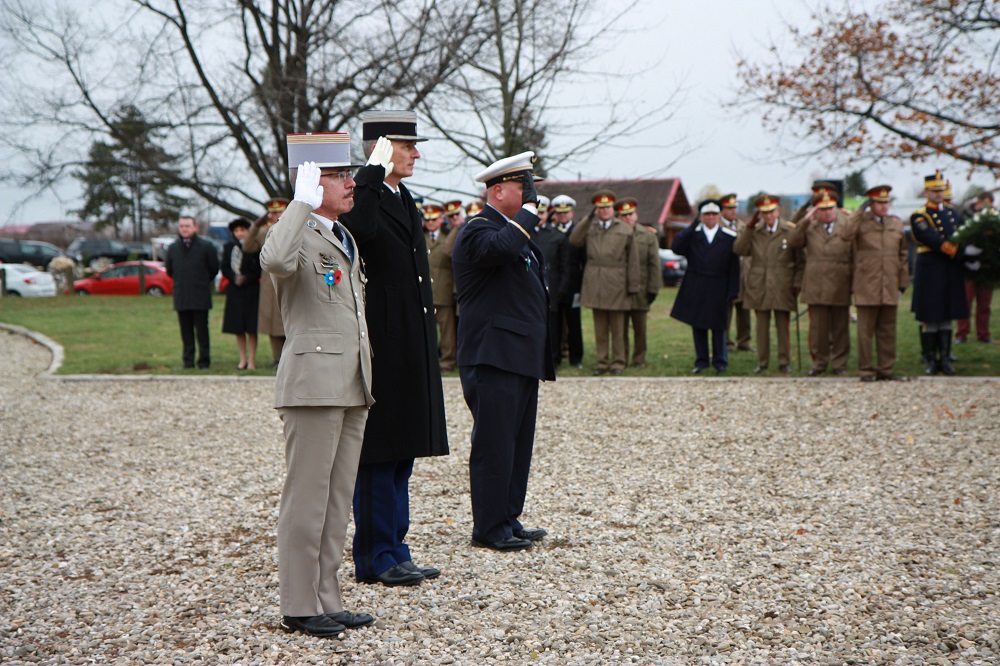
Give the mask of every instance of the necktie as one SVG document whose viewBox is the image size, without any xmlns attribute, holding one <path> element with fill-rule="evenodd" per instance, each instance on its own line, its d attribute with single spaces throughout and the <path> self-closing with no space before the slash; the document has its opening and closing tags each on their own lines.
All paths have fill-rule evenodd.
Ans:
<svg viewBox="0 0 1000 666">
<path fill-rule="evenodd" d="M 438 232 L 435 231 L 430 233 L 430 237 L 432 242 L 436 242 L 437 238 Z"/>
<path fill-rule="evenodd" d="M 353 264 L 353 249 L 349 238 L 338 223 L 334 221 L 333 230 L 343 246 L 350 262 Z"/>
<path fill-rule="evenodd" d="M 834 224 L 830 223 L 825 225 L 826 230 L 827 234 L 831 234 L 832 233 L 833 225 Z"/>
</svg>

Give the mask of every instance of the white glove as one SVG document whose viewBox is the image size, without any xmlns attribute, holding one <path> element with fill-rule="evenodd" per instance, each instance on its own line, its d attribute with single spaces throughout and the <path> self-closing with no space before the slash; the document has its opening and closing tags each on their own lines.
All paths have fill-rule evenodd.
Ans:
<svg viewBox="0 0 1000 666">
<path fill-rule="evenodd" d="M 977 260 L 978 261 L 966 262 L 964 264 L 965 268 L 970 271 L 978 271 L 981 267 L 981 262 Z"/>
<path fill-rule="evenodd" d="M 366 165 L 379 165 L 384 167 L 386 177 L 392 172 L 394 165 L 392 161 L 393 149 L 392 141 L 384 137 L 379 137 L 367 161 Z"/>
<path fill-rule="evenodd" d="M 974 245 L 970 244 L 964 247 L 964 255 L 967 256 L 974 257 L 982 254 L 983 250 Z"/>
<path fill-rule="evenodd" d="M 312 210 L 316 210 L 322 205 L 323 197 L 323 187 L 319 185 L 320 177 L 320 169 L 315 162 L 306 162 L 298 166 L 296 179 L 294 189 L 294 200 L 303 202 L 310 206 Z"/>
</svg>

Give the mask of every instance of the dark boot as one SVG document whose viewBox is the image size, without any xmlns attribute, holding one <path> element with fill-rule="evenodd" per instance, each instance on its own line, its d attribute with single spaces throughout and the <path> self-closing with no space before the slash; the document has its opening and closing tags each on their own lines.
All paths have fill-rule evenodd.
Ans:
<svg viewBox="0 0 1000 666">
<path fill-rule="evenodd" d="M 921 354 L 920 357 L 920 362 L 926 364 L 928 361 L 929 356 L 928 349 L 928 335 L 923 330 L 923 326 L 918 324 Z"/>
<path fill-rule="evenodd" d="M 933 375 L 939 373 L 939 367 L 936 358 L 938 336 L 938 332 L 921 332 L 921 346 L 923 353 L 923 360 L 925 364 L 925 375 Z"/>
<path fill-rule="evenodd" d="M 956 373 L 951 360 L 952 335 L 952 331 L 950 330 L 941 330 L 937 332 L 939 352 L 939 365 L 942 372 L 946 375 L 952 376 Z"/>
</svg>

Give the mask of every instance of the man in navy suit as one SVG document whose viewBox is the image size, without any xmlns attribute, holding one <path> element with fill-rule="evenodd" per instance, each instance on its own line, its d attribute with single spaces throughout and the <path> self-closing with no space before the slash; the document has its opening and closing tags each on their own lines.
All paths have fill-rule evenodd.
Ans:
<svg viewBox="0 0 1000 666">
<path fill-rule="evenodd" d="M 737 232 L 719 223 L 721 208 L 719 200 L 709 199 L 700 204 L 698 218 L 676 236 L 672 244 L 673 252 L 688 257 L 688 265 L 670 316 L 692 326 L 696 358 L 693 374 L 699 374 L 711 364 L 719 374 L 725 372 L 728 366 L 726 335 L 729 304 L 738 296 L 740 273 L 739 257 L 732 252 Z M 711 357 L 709 356 L 708 331 L 712 333 Z"/>
<path fill-rule="evenodd" d="M 539 381 L 556 379 L 549 341 L 549 298 L 542 252 L 529 238 L 538 221 L 532 164 L 533 153 L 529 151 L 494 163 L 475 178 L 486 185 L 487 206 L 460 229 L 453 255 L 453 271 L 460 311 L 457 358 L 464 396 L 474 418 L 470 458 L 470 480 L 473 521 L 472 545 L 503 551 L 525 550 L 548 533 L 543 529 L 525 529 L 519 520 L 524 504 L 533 446 Z"/>
</svg>

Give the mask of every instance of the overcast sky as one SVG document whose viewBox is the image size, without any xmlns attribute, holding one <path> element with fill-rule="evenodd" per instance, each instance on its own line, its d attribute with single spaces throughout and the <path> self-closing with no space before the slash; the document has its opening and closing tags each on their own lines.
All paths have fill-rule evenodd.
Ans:
<svg viewBox="0 0 1000 666">
<path fill-rule="evenodd" d="M 606 148 L 592 156 L 551 172 L 552 180 L 646 177 L 680 177 L 690 200 L 709 184 L 745 196 L 763 190 L 781 193 L 807 192 L 814 177 L 843 177 L 850 168 L 828 168 L 819 162 L 783 161 L 774 136 L 764 131 L 756 115 L 722 108 L 721 103 L 734 97 L 737 85 L 735 67 L 737 49 L 746 56 L 762 58 L 772 38 L 780 45 L 786 21 L 804 25 L 809 15 L 809 4 L 796 0 L 748 2 L 744 0 L 719 0 L 696 3 L 673 0 L 643 0 L 643 7 L 628 24 L 635 27 L 594 51 L 603 71 L 633 71 L 658 62 L 654 69 L 620 84 L 628 86 L 629 100 L 643 108 L 654 108 L 680 85 L 686 92 L 670 123 L 629 140 L 632 145 L 660 146 L 683 138 L 687 154 L 677 159 L 681 148 Z M 69 210 L 80 206 L 76 184 L 70 178 L 59 192 L 64 201 L 49 195 L 33 199 L 14 213 L 15 205 L 27 192 L 0 188 L 0 213 L 8 223 L 20 224 L 70 218 Z M 890 183 L 900 198 L 914 199 L 924 176 L 938 166 L 947 172 L 959 196 L 968 185 L 967 168 L 944 159 L 937 163 L 909 164 L 889 163 L 865 173 L 868 184 Z M 449 164 L 447 147 L 430 142 L 421 145 L 427 165 L 439 173 L 421 172 L 420 163 L 412 182 L 465 192 L 475 190 L 471 175 L 441 166 Z M 970 182 L 990 187 L 996 186 L 991 177 L 978 173 Z M 568 89 L 565 94 L 580 98 L 592 93 L 586 89 Z M 874 6 L 878 0 L 862 0 L 854 5 Z M 219 210 L 219 221 L 231 216 Z M 606 0 L 609 7 L 619 5 L 615 0 Z"/>
</svg>

